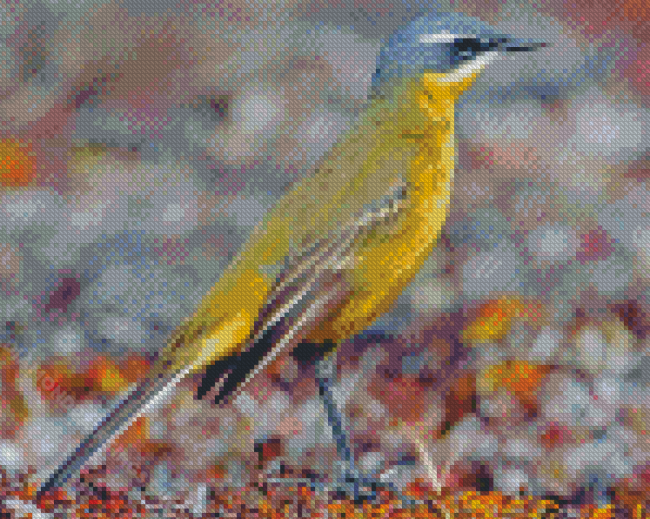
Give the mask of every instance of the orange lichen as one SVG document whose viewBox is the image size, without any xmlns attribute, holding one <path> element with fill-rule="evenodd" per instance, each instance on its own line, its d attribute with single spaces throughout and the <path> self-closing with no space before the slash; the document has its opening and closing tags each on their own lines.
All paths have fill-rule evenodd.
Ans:
<svg viewBox="0 0 650 519">
<path fill-rule="evenodd" d="M 14 385 L 18 375 L 18 369 L 17 356 L 12 348 L 10 344 L 0 344 L 0 375 L 3 387 L 6 385 L 13 386 Z"/>
<path fill-rule="evenodd" d="M 109 359 L 104 357 L 99 357 L 92 365 L 85 375 L 93 381 L 93 387 L 95 391 L 114 393 L 120 392 L 128 388 L 129 383 L 124 377 L 121 371 L 116 363 Z"/>
<path fill-rule="evenodd" d="M 99 357 L 93 361 L 87 369 L 80 371 L 70 368 L 68 364 L 63 361 L 56 361 L 43 364 L 36 374 L 38 388 L 44 398 L 49 401 L 60 401 L 64 398 L 69 397 L 74 400 L 79 400 L 90 397 L 98 393 L 118 393 L 127 389 L 131 383 L 137 380 L 146 372 L 146 361 L 144 366 L 135 358 L 130 357 L 119 364 L 106 357 Z"/>
<path fill-rule="evenodd" d="M 65 490 L 59 489 L 58 488 L 48 492 L 41 496 L 40 500 L 36 503 L 37 507 L 47 513 L 51 513 L 55 511 L 55 509 L 61 506 L 71 506 L 74 501 L 74 496 L 69 495 Z M 35 492 L 34 494 L 30 488 L 29 494 L 31 498 L 29 500 L 25 499 L 28 502 L 35 498 Z"/>
<path fill-rule="evenodd" d="M 134 383 L 142 379 L 150 369 L 150 364 L 142 355 L 132 354 L 118 363 L 120 375 L 125 379 L 128 384 Z"/>
<path fill-rule="evenodd" d="M 204 477 L 203 479 L 208 482 L 213 484 L 217 481 L 222 480 L 227 476 L 227 468 L 222 465 L 218 464 L 211 464 L 205 471 Z"/>
<path fill-rule="evenodd" d="M 91 380 L 84 376 L 71 370 L 65 362 L 58 361 L 50 363 L 44 363 L 36 373 L 37 383 L 37 387 L 43 397 L 47 400 L 57 400 L 63 395 L 69 395 L 75 399 L 81 399 L 88 396 L 89 392 L 93 389 Z"/>
<path fill-rule="evenodd" d="M 618 483 L 614 489 L 613 496 L 613 503 L 621 510 L 625 512 L 624 516 L 633 519 L 647 519 L 650 515 L 650 496 L 647 491 L 642 491 L 637 489 L 633 489 L 629 483 L 624 481 Z"/>
<path fill-rule="evenodd" d="M 514 320 L 522 320 L 538 327 L 543 319 L 543 309 L 541 303 L 535 302 L 528 303 L 516 298 L 503 297 L 496 300 L 492 300 L 483 305 L 480 309 L 477 318 L 463 330 L 463 341 L 468 344 L 495 341 L 502 339 L 509 331 Z"/>
<path fill-rule="evenodd" d="M 19 372 L 18 357 L 9 345 L 0 345 L 0 437 L 5 438 L 14 438 L 16 434 L 25 421 L 29 416 L 29 410 L 24 396 L 17 386 Z"/>
<path fill-rule="evenodd" d="M 139 417 L 130 427 L 126 429 L 124 433 L 116 440 L 114 445 L 118 447 L 121 445 L 139 445 L 148 437 L 149 431 L 149 419 L 145 417 Z"/>
<path fill-rule="evenodd" d="M 31 144 L 12 139 L 0 140 L 0 186 L 5 187 L 21 187 L 28 186 L 34 178 L 36 170 L 35 159 L 34 155 L 31 149 Z"/>
<path fill-rule="evenodd" d="M 525 361 L 507 361 L 505 362 L 493 365 L 483 370 L 477 380 L 477 386 L 483 393 L 504 390 L 514 395 L 526 406 L 535 406 L 536 402 L 536 393 L 539 388 L 542 381 L 550 372 L 551 368 L 547 365 L 530 363 Z"/>
<path fill-rule="evenodd" d="M 628 0 L 623 3 L 623 10 L 624 18 L 629 21 L 641 23 L 641 22 L 650 20 L 650 8 L 644 0 Z"/>
</svg>

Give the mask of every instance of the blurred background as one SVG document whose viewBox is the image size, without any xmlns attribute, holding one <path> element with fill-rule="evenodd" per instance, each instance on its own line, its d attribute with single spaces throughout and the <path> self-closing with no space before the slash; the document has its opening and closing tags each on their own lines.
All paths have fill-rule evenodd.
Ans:
<svg viewBox="0 0 650 519">
<path fill-rule="evenodd" d="M 558 497 L 573 505 L 615 506 L 618 512 L 645 506 L 650 479 L 650 283 L 650 159 L 650 8 L 641 0 L 559 2 L 472 1 L 408 2 L 390 0 L 166 1 L 0 0 L 0 460 L 7 514 L 41 513 L 15 501 L 24 473 L 47 473 L 146 372 L 153 355 L 214 284 L 256 224 L 291 185 L 303 178 L 363 110 L 378 49 L 391 32 L 425 11 L 457 11 L 476 16 L 519 36 L 542 38 L 554 44 L 498 73 L 486 72 L 458 109 L 459 156 L 450 214 L 437 250 L 389 314 L 341 348 L 336 396 L 345 413 L 359 466 L 404 488 L 412 483 L 431 486 L 433 472 L 448 489 Z M 220 488 L 246 488 L 272 477 L 327 479 L 337 455 L 314 381 L 313 365 L 297 354 L 280 357 L 227 409 L 192 396 L 201 377 L 183 382 L 167 402 L 141 419 L 110 451 L 104 466 L 92 469 L 91 480 L 159 510 L 185 503 L 181 516 L 200 517 L 215 513 Z"/>
</svg>

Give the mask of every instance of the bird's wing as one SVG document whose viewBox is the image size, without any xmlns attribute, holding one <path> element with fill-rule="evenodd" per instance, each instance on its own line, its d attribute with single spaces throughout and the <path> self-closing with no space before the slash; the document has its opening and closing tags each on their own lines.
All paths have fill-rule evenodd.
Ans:
<svg viewBox="0 0 650 519">
<path fill-rule="evenodd" d="M 404 185 L 398 185 L 373 208 L 368 210 L 350 225 L 342 229 L 335 239 L 323 239 L 309 246 L 299 256 L 299 260 L 281 272 L 271 292 L 268 303 L 260 310 L 259 317 L 247 346 L 238 355 L 218 360 L 209 367 L 198 390 L 198 398 L 202 398 L 214 385 L 218 384 L 215 402 L 219 404 L 236 390 L 238 391 L 283 350 L 294 346 L 316 329 L 335 309 L 352 295 L 351 286 L 345 281 L 344 270 L 351 267 L 352 253 L 355 243 L 363 239 L 381 224 L 395 218 L 400 210 L 404 210 L 405 190 Z"/>
</svg>

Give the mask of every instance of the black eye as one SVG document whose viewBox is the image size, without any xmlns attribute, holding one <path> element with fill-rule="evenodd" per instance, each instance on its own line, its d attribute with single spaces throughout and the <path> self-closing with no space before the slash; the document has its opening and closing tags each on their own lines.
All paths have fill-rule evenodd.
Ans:
<svg viewBox="0 0 650 519">
<path fill-rule="evenodd" d="M 489 39 L 473 38 L 459 38 L 454 41 L 452 55 L 458 59 L 470 59 L 475 57 L 482 52 L 486 52 L 498 46 L 498 41 Z"/>
<path fill-rule="evenodd" d="M 479 41 L 475 39 L 455 39 L 453 46 L 453 53 L 458 56 L 469 55 L 475 55 L 479 50 Z"/>
</svg>

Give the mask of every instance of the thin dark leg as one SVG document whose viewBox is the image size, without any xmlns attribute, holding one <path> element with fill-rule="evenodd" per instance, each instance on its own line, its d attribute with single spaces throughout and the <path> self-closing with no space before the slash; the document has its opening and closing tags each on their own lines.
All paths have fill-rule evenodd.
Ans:
<svg viewBox="0 0 650 519">
<path fill-rule="evenodd" d="M 336 492 L 346 497 L 353 497 L 354 502 L 372 501 L 376 499 L 377 483 L 369 480 L 358 472 L 355 467 L 355 457 L 343 422 L 343 418 L 337 407 L 330 389 L 335 378 L 336 368 L 336 351 L 316 363 L 316 377 L 319 387 L 319 393 L 324 405 L 329 424 L 336 442 L 340 465 L 339 484 Z"/>
<path fill-rule="evenodd" d="M 333 350 L 330 354 L 316 362 L 316 377 L 319 387 L 319 391 L 333 436 L 336 441 L 340 467 L 338 493 L 344 497 L 352 497 L 355 503 L 370 502 L 377 501 L 377 491 L 382 488 L 391 491 L 404 506 L 416 504 L 417 500 L 406 496 L 401 491 L 393 482 L 380 480 L 365 475 L 356 469 L 354 452 L 345 427 L 345 419 L 335 402 L 331 389 L 336 379 L 337 351 Z"/>
</svg>

